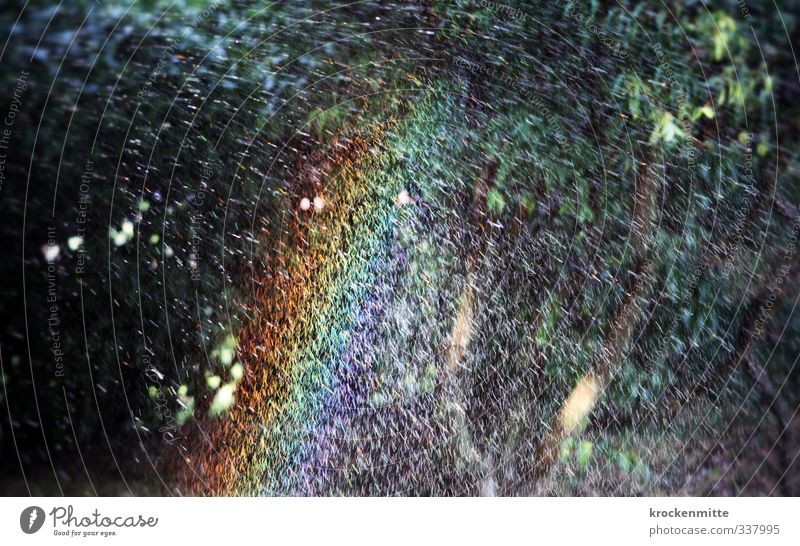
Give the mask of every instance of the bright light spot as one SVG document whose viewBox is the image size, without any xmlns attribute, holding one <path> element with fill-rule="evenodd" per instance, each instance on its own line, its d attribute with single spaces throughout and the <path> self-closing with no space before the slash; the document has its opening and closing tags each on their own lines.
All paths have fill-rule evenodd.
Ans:
<svg viewBox="0 0 800 546">
<path fill-rule="evenodd" d="M 218 390 L 212 402 L 210 410 L 210 415 L 218 415 L 222 413 L 232 406 L 234 402 L 234 396 L 235 384 L 231 383 L 227 383 Z"/>
<path fill-rule="evenodd" d="M 60 245 L 43 245 L 42 250 L 43 254 L 47 262 L 52 262 L 56 260 L 60 254 Z"/>
<path fill-rule="evenodd" d="M 134 234 L 134 225 L 130 220 L 125 220 L 122 225 L 122 231 L 128 239 L 133 238 Z"/>
<path fill-rule="evenodd" d="M 67 239 L 67 243 L 68 247 L 71 251 L 75 251 L 79 249 L 83 243 L 83 237 L 79 236 L 73 236 Z"/>
<path fill-rule="evenodd" d="M 208 377 L 207 376 L 206 382 L 208 387 L 212 389 L 217 389 L 221 384 L 221 380 L 220 376 L 216 375 L 212 375 Z"/>
<path fill-rule="evenodd" d="M 410 196 L 407 190 L 402 190 L 397 197 L 397 201 L 398 205 L 405 205 L 412 204 L 413 200 Z"/>
<path fill-rule="evenodd" d="M 311 202 L 307 197 L 303 197 L 300 202 L 300 209 L 304 211 L 308 211 L 309 210 L 311 206 Z"/>
<path fill-rule="evenodd" d="M 316 196 L 313 201 L 314 206 L 316 211 L 320 211 L 324 208 L 325 204 L 325 199 L 320 196 Z"/>
<path fill-rule="evenodd" d="M 219 350 L 219 359 L 222 364 L 226 366 L 231 364 L 235 355 L 234 351 L 229 348 L 225 347 Z"/>
</svg>

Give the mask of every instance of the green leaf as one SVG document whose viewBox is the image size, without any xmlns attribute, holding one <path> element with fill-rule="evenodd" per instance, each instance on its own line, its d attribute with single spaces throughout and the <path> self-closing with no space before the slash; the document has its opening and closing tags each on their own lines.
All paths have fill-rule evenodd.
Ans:
<svg viewBox="0 0 800 546">
<path fill-rule="evenodd" d="M 491 213 L 495 216 L 499 216 L 503 211 L 505 207 L 505 200 L 502 194 L 497 190 L 493 188 L 488 191 L 487 197 L 487 207 Z"/>
<path fill-rule="evenodd" d="M 593 442 L 585 440 L 579 443 L 576 450 L 576 455 L 577 461 L 580 467 L 585 469 L 588 465 L 590 461 L 593 449 Z"/>
</svg>

